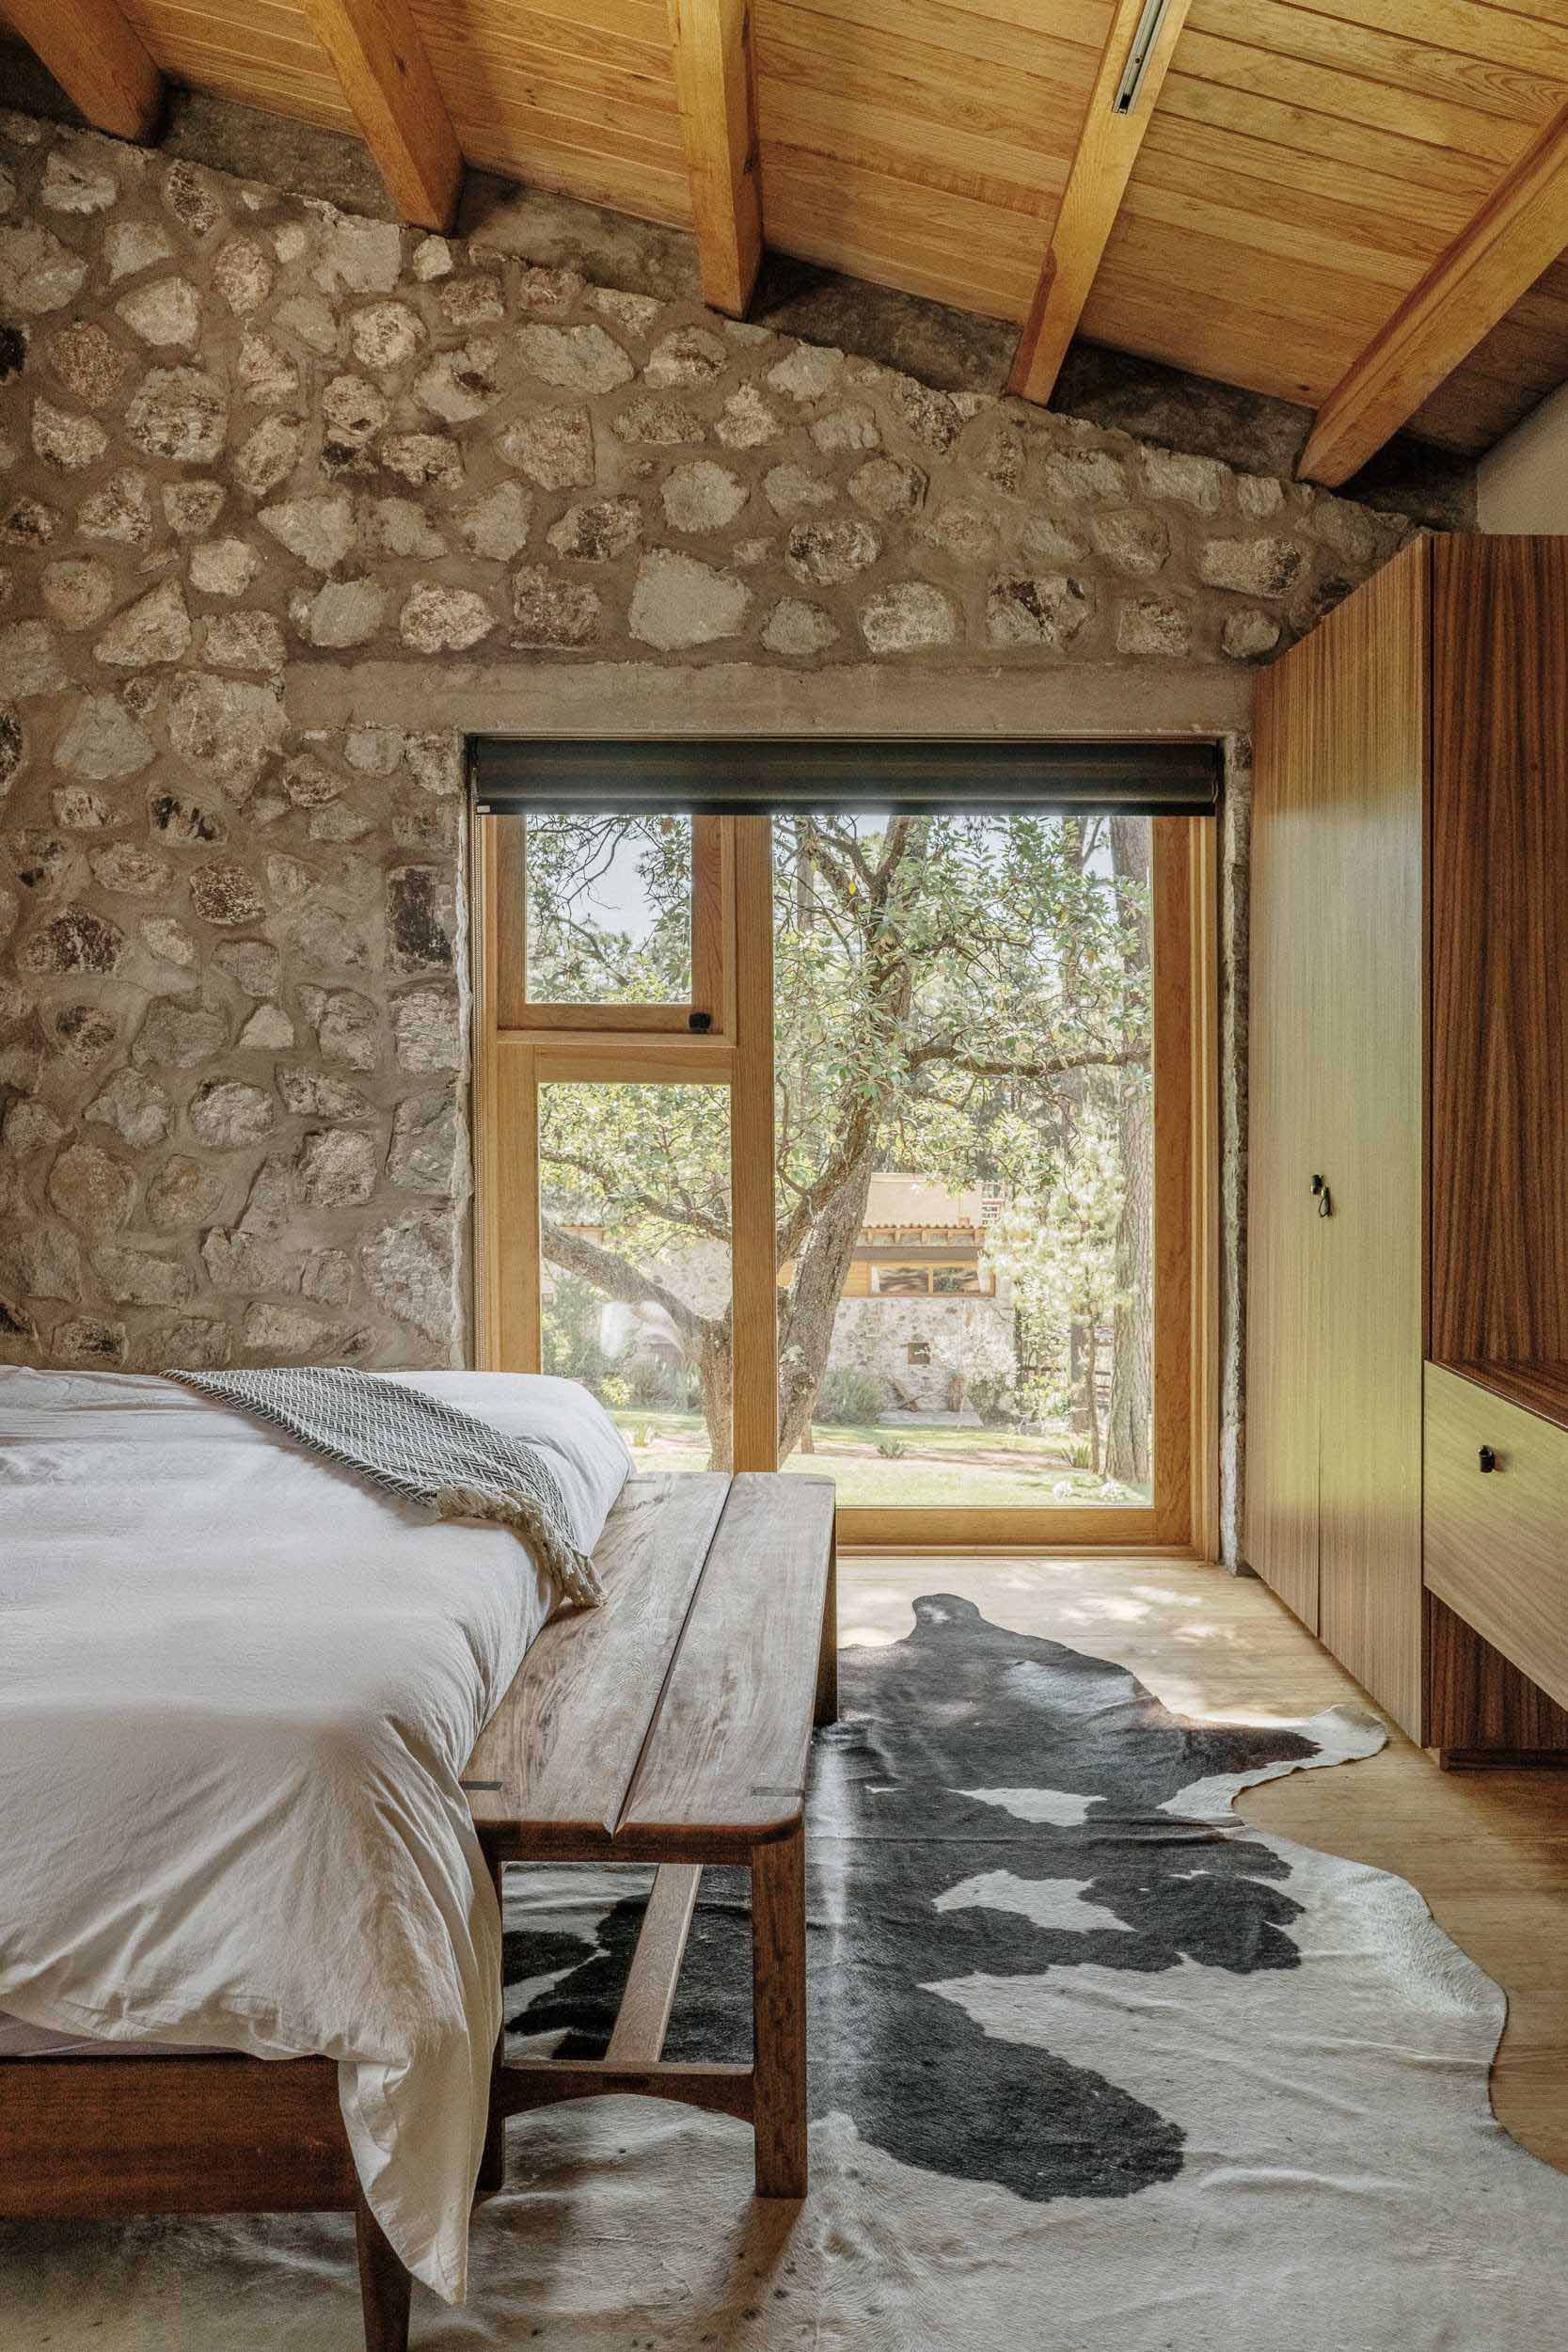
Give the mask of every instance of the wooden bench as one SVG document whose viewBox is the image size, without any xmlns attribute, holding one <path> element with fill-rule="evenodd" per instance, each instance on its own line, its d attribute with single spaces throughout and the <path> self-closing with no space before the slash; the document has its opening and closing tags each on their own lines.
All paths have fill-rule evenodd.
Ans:
<svg viewBox="0 0 1568 2352">
<path fill-rule="evenodd" d="M 483 2186 L 499 2185 L 504 2117 L 563 2099 L 617 2092 L 664 2096 L 737 2115 L 754 2124 L 757 2193 L 799 2198 L 806 2189 L 803 1790 L 812 1729 L 836 1713 L 836 1617 L 831 1482 L 761 1474 L 637 1478 L 616 1508 L 596 1560 L 607 1591 L 604 1608 L 559 1619 L 534 1645 L 476 1749 L 464 1780 L 498 1893 L 506 1862 L 650 1862 L 658 1866 L 618 2019 L 604 2060 L 497 2062 Z M 752 1870 L 754 2053 L 751 2067 L 667 2065 L 661 2050 L 704 1864 L 742 1864 Z"/>
<path fill-rule="evenodd" d="M 836 1714 L 836 1604 L 832 1483 L 792 1475 L 635 1478 L 613 1512 L 595 1557 L 607 1588 L 605 1607 L 555 1619 L 539 1637 L 478 1743 L 463 1779 L 496 1885 L 507 1861 L 653 1862 L 656 1879 L 616 2026 L 603 2061 L 507 2060 L 498 2049 L 481 2192 L 502 2185 L 505 2119 L 561 2100 L 620 2093 L 660 2096 L 735 2115 L 753 2124 L 757 2193 L 798 2198 L 806 2190 L 804 1786 L 811 1728 Z M 354 2210 L 367 2352 L 405 2352 L 411 2281 L 359 2193 L 337 2106 L 337 2065 L 322 2058 L 264 2063 L 229 2055 L 0 2060 L 0 2216 L 41 2217 L 190 2212 Z M 751 2066 L 670 2065 L 660 2055 L 703 1865 L 742 1863 L 752 1871 L 754 2058 Z"/>
</svg>

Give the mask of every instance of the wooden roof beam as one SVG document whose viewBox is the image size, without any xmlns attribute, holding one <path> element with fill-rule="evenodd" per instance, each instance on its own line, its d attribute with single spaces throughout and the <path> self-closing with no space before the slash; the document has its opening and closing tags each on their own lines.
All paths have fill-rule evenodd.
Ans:
<svg viewBox="0 0 1568 2352">
<path fill-rule="evenodd" d="M 1296 470 L 1301 478 L 1335 487 L 1349 479 L 1410 419 L 1568 246 L 1568 105 L 1561 107 L 1500 183 L 1470 225 L 1444 251 L 1342 377 L 1319 410 Z"/>
<path fill-rule="evenodd" d="M 455 216 L 465 165 L 449 113 L 405 0 L 304 0 L 305 10 L 337 73 L 346 100 L 380 169 L 391 198 L 404 220 L 440 232 L 450 229 Z"/>
<path fill-rule="evenodd" d="M 680 117 L 689 180 L 704 298 L 710 307 L 738 318 L 746 314 L 760 265 L 763 245 L 754 72 L 749 0 L 668 0 Z"/>
<path fill-rule="evenodd" d="M 127 139 L 149 143 L 156 134 L 163 109 L 164 83 L 159 70 L 115 0 L 8 0 L 7 11 L 13 25 L 90 124 L 99 130 Z"/>
<path fill-rule="evenodd" d="M 1148 0 L 1117 0 L 1092 87 L 1081 133 L 1031 309 L 1020 338 L 1008 381 L 1008 389 L 1040 405 L 1049 401 L 1090 294 L 1191 2 L 1170 0 L 1154 34 L 1132 105 L 1120 112 L 1117 100 L 1146 15 Z"/>
</svg>

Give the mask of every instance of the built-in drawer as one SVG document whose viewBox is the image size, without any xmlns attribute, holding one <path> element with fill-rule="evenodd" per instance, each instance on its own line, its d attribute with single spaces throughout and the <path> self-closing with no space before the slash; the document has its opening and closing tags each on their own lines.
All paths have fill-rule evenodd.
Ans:
<svg viewBox="0 0 1568 2352">
<path fill-rule="evenodd" d="M 1424 1581 L 1446 1604 L 1557 1702 L 1568 1708 L 1568 1430 L 1508 1402 L 1470 1380 L 1429 1362 L 1425 1374 L 1424 1493 Z"/>
</svg>

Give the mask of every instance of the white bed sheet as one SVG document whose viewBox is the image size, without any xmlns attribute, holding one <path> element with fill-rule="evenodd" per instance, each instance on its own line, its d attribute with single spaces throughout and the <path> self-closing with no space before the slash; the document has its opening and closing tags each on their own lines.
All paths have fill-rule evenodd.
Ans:
<svg viewBox="0 0 1568 2352">
<path fill-rule="evenodd" d="M 0 2009 L 25 2025 L 80 2038 L 338 2059 L 341 2109 L 367 2199 L 407 2266 L 450 2301 L 465 2292 L 468 2207 L 483 2143 L 491 2051 L 499 2025 L 499 1917 L 457 1776 L 549 1609 L 547 1591 L 522 1544 L 505 1529 L 432 1524 L 233 1408 L 153 1376 L 0 1368 Z M 546 1378 L 450 1373 L 397 1375 L 549 1451 L 582 1549 L 592 1549 L 631 1465 L 614 1423 L 580 1387 Z"/>
</svg>

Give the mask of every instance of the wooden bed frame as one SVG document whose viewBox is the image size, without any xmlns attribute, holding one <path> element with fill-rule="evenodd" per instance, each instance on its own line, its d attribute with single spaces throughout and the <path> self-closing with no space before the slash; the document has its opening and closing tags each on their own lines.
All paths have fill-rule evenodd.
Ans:
<svg viewBox="0 0 1568 2352">
<path fill-rule="evenodd" d="M 811 1729 L 836 1716 L 836 1580 L 832 1483 L 790 1474 L 634 1478 L 610 1518 L 596 1556 L 608 1595 L 602 1610 L 557 1618 L 538 1638 L 477 1746 L 463 1781 L 497 1890 L 507 1861 L 653 1862 L 658 1867 L 615 2028 L 603 2061 L 495 2060 L 481 2192 L 502 2186 L 506 2118 L 568 2098 L 626 2093 L 664 2097 L 734 2115 L 753 2124 L 757 2194 L 796 2199 L 806 2191 L 804 1788 Z M 0 2060 L 0 2218 L 325 2210 L 354 2212 L 367 2352 L 405 2352 L 411 2281 L 360 2193 L 339 2108 L 336 2062 L 315 2058 L 272 2062 L 227 2054 L 166 2058 L 46 2058 Z M 754 2053 L 752 2066 L 671 2065 L 660 2055 L 704 1864 L 746 1864 L 752 1880 Z"/>
</svg>

